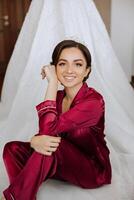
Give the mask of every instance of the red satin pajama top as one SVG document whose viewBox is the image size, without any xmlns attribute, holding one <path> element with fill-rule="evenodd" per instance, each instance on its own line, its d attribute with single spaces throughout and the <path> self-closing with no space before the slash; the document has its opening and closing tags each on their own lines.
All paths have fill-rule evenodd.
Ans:
<svg viewBox="0 0 134 200">
<path fill-rule="evenodd" d="M 104 130 L 104 121 L 105 107 L 103 98 L 95 89 L 88 87 L 87 83 L 83 83 L 83 84 L 74 98 L 69 110 L 66 112 L 62 113 L 62 101 L 65 95 L 65 90 L 58 90 L 57 95 L 56 101 L 52 100 L 47 100 L 43 102 L 36 106 L 38 112 L 39 120 L 39 134 L 44 135 L 59 136 L 66 139 L 78 147 L 81 152 L 89 159 L 94 160 L 94 167 L 97 169 L 98 173 L 97 177 L 98 185 L 102 183 L 111 183 L 111 166 L 109 156 L 109 150 L 106 144 Z M 73 163 L 73 157 L 72 160 Z"/>
</svg>

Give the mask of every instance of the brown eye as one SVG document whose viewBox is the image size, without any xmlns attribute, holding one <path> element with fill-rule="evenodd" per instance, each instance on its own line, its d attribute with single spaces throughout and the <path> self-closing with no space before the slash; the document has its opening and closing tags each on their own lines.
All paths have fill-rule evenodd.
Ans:
<svg viewBox="0 0 134 200">
<path fill-rule="evenodd" d="M 57 65 L 62 66 L 66 65 L 64 64 L 66 63 L 60 63 Z"/>
<path fill-rule="evenodd" d="M 83 65 L 80 63 L 76 63 L 76 66 L 81 67 Z"/>
</svg>

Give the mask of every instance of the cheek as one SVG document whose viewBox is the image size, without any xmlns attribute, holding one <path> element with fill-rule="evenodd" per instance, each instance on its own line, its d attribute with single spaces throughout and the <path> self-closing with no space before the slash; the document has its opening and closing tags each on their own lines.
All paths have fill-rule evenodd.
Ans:
<svg viewBox="0 0 134 200">
<path fill-rule="evenodd" d="M 57 76 L 59 79 L 60 75 L 59 71 L 57 71 L 57 72 Z"/>
<path fill-rule="evenodd" d="M 84 77 L 86 74 L 85 70 L 80 70 L 79 72 L 79 76 Z"/>
<path fill-rule="evenodd" d="M 61 77 L 62 71 L 59 69 L 56 70 L 57 78 L 60 79 Z"/>
<path fill-rule="evenodd" d="M 59 74 L 60 72 L 59 68 L 60 67 L 56 66 L 56 73 Z"/>
<path fill-rule="evenodd" d="M 84 76 L 87 76 L 89 72 L 89 70 L 85 70 L 84 72 Z"/>
</svg>

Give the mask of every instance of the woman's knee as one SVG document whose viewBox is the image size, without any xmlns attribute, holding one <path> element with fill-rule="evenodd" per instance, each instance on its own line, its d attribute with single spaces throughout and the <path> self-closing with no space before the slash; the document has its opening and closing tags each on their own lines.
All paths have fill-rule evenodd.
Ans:
<svg viewBox="0 0 134 200">
<path fill-rule="evenodd" d="M 61 158 L 61 156 L 64 157 L 65 155 L 65 158 L 68 154 L 69 156 L 69 153 L 75 153 L 79 151 L 72 143 L 67 140 L 63 138 L 62 138 L 60 143 L 56 151 L 54 152 L 56 156 Z"/>
<path fill-rule="evenodd" d="M 17 149 L 15 148 L 18 148 L 19 144 L 20 143 L 16 141 L 13 141 L 6 143 L 3 150 L 3 158 L 7 157 L 6 156 L 12 152 L 13 152 Z"/>
</svg>

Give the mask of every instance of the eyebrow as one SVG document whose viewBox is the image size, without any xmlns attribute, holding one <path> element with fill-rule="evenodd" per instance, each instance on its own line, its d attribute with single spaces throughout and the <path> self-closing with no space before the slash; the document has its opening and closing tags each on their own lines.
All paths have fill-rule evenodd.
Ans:
<svg viewBox="0 0 134 200">
<path fill-rule="evenodd" d="M 58 60 L 58 62 L 61 61 L 65 61 L 66 62 L 68 60 L 64 59 L 62 59 L 62 58 Z M 83 61 L 82 59 L 75 59 L 74 62 L 80 61 L 84 62 Z"/>
</svg>

